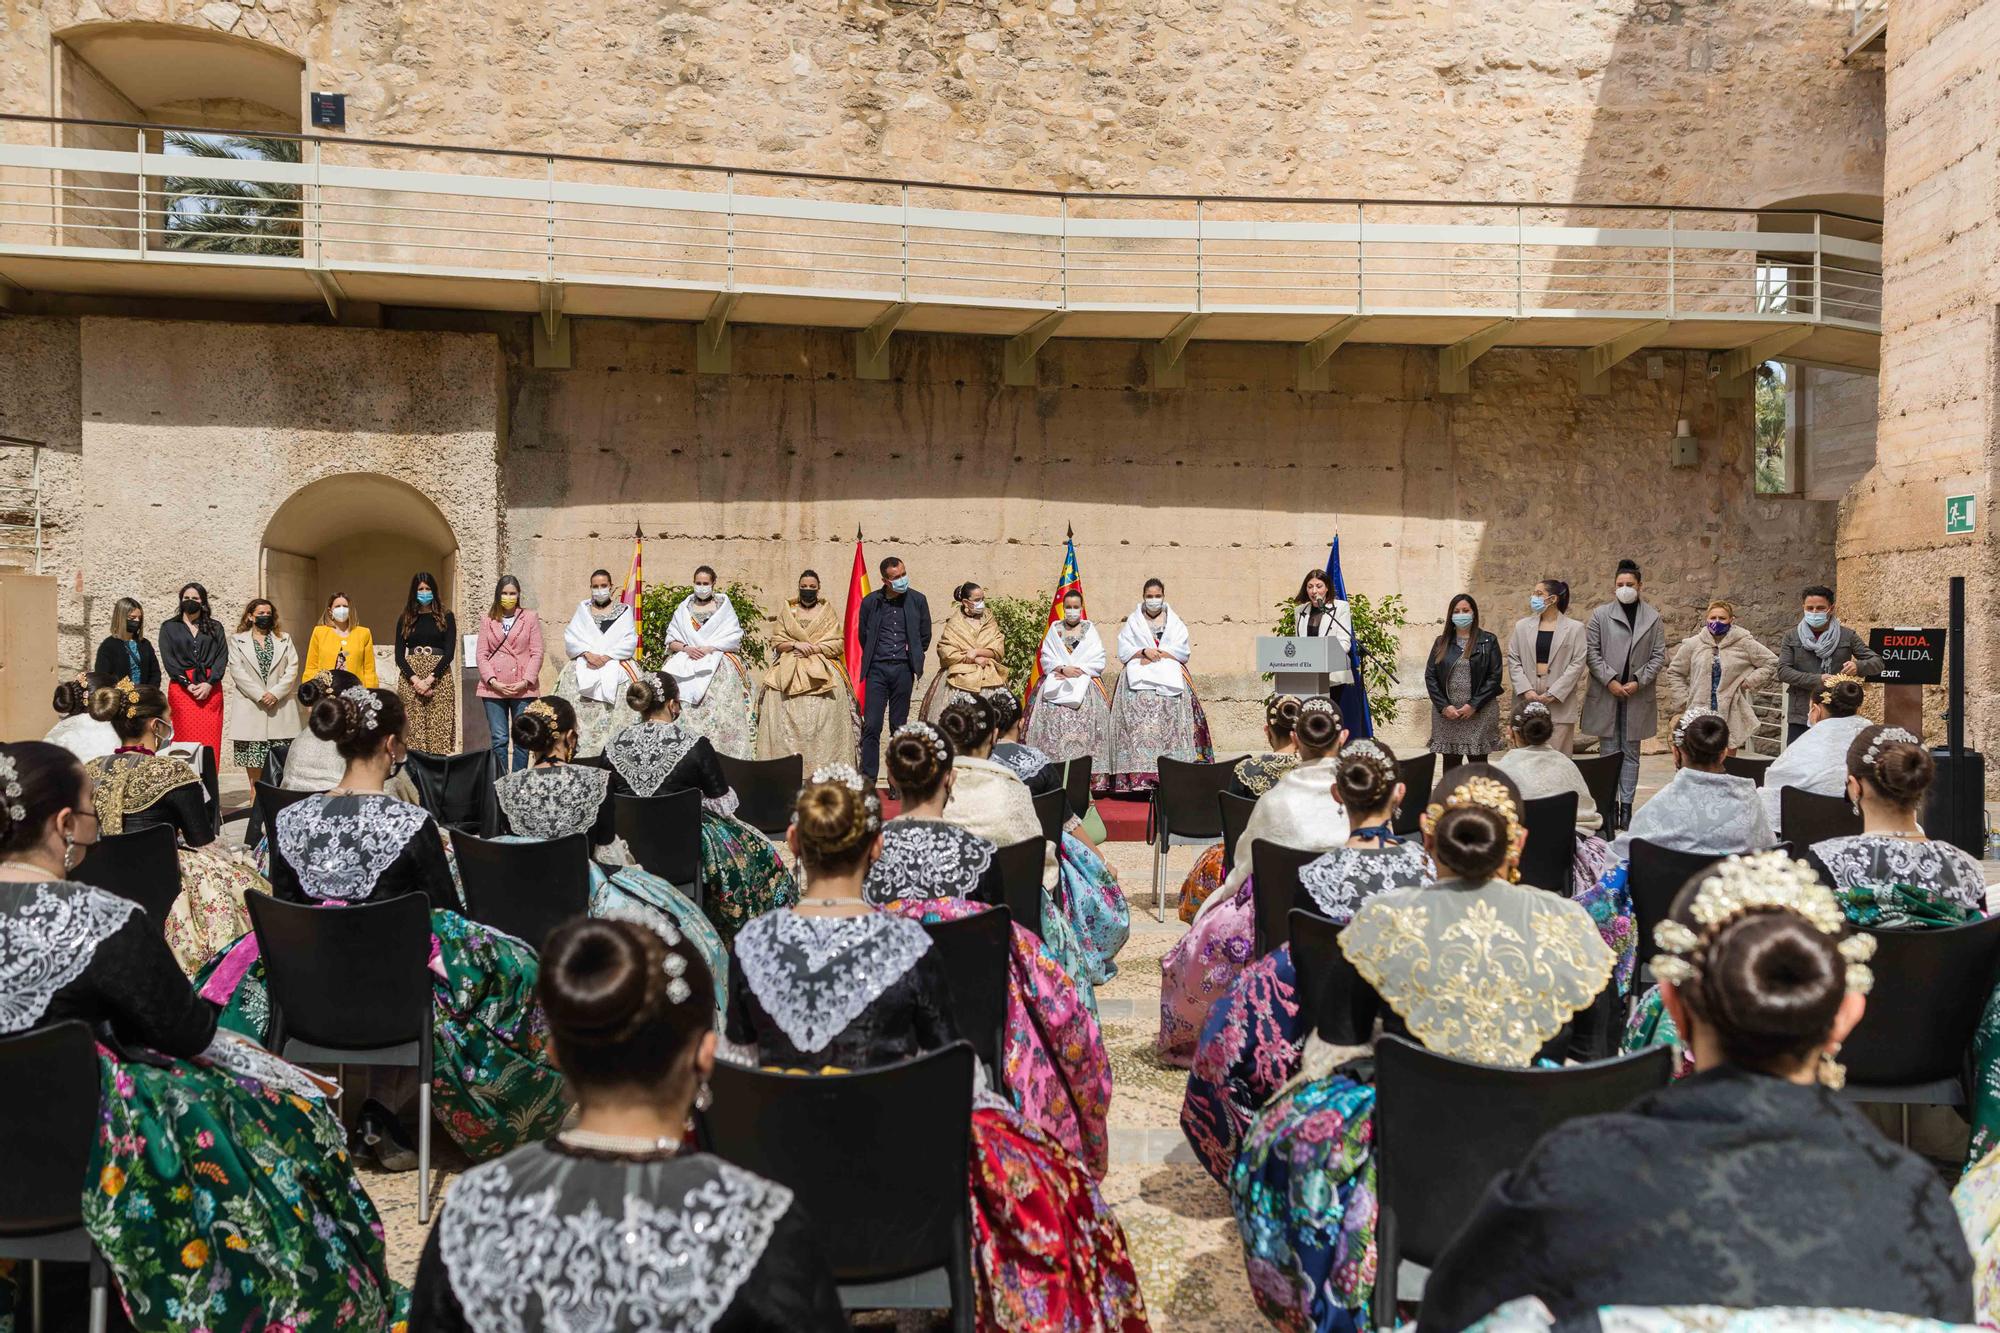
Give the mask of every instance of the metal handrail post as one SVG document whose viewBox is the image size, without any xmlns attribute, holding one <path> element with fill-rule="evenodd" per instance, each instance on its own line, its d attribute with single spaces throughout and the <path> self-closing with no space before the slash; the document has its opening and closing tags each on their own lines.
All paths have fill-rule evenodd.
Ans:
<svg viewBox="0 0 2000 1333">
<path fill-rule="evenodd" d="M 137 131 L 137 147 L 138 169 L 136 176 L 137 189 L 135 193 L 136 213 L 137 250 L 142 260 L 148 253 L 147 199 L 148 180 L 145 131 Z"/>
<path fill-rule="evenodd" d="M 734 290 L 735 237 L 736 219 L 734 211 L 734 185 L 735 173 L 731 171 L 725 174 L 726 190 L 726 214 L 725 282 L 723 290 Z"/>
<path fill-rule="evenodd" d="M 901 233 L 901 298 L 906 304 L 909 300 L 910 259 L 909 254 L 909 187 L 905 184 L 901 189 L 902 210 Z"/>
<path fill-rule="evenodd" d="M 1671 208 L 1668 212 L 1669 252 L 1668 257 L 1668 316 L 1670 320 L 1676 317 L 1677 288 L 1676 284 L 1677 250 L 1676 212 Z"/>
<path fill-rule="evenodd" d="M 1204 277 L 1204 243 L 1203 226 L 1205 219 L 1204 202 L 1198 198 L 1195 202 L 1196 222 L 1195 279 L 1196 299 L 1194 308 L 1198 312 L 1203 309 Z"/>
<path fill-rule="evenodd" d="M 545 158 L 546 170 L 546 203 L 545 280 L 554 283 L 556 275 L 556 227 L 555 204 L 555 158 L 551 156 Z"/>
<path fill-rule="evenodd" d="M 1813 264 L 1814 283 L 1813 300 L 1813 315 L 1815 323 L 1823 321 L 1823 295 L 1824 281 L 1823 254 L 1821 242 L 1821 231 L 1822 221 L 1818 214 L 1814 214 L 1814 241 Z"/>
<path fill-rule="evenodd" d="M 1524 272 L 1523 267 L 1524 239 L 1524 209 L 1517 204 L 1516 209 L 1516 270 L 1515 274 L 1516 290 L 1516 308 L 1517 318 L 1525 314 Z"/>
</svg>

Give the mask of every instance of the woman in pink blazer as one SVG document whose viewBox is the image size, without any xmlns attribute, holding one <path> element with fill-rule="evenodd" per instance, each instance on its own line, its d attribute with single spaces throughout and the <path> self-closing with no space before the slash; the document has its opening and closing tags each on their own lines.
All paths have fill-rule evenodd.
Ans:
<svg viewBox="0 0 2000 1333">
<path fill-rule="evenodd" d="M 502 575 L 496 586 L 493 603 L 480 621 L 477 639 L 476 658 L 479 680 L 476 693 L 484 702 L 497 776 L 528 766 L 527 750 L 517 744 L 509 748 L 513 720 L 539 695 L 543 649 L 541 624 L 535 611 L 521 607 L 521 584 L 513 575 Z"/>
</svg>

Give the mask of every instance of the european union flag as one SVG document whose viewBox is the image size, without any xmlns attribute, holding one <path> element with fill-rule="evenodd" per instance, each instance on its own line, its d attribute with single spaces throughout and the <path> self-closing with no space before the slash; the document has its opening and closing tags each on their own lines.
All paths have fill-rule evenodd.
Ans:
<svg viewBox="0 0 2000 1333">
<path fill-rule="evenodd" d="M 1354 680 L 1338 688 L 1334 701 L 1345 726 L 1354 738 L 1373 737 L 1372 721 L 1363 674 L 1363 653 L 1357 628 L 1348 652 Z M 1340 538 L 1335 535 L 1326 568 L 1335 600 L 1349 600 L 1340 564 Z"/>
</svg>

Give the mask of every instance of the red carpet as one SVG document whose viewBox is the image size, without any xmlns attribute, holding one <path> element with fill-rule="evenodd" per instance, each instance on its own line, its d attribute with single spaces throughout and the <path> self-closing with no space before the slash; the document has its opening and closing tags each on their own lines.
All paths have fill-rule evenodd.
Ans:
<svg viewBox="0 0 2000 1333">
<path fill-rule="evenodd" d="M 1150 802 L 1148 797 L 1103 796 L 1095 799 L 1095 807 L 1104 823 L 1108 841 L 1145 842 L 1147 819 Z M 883 794 L 884 819 L 892 818 L 900 811 L 899 803 Z"/>
</svg>

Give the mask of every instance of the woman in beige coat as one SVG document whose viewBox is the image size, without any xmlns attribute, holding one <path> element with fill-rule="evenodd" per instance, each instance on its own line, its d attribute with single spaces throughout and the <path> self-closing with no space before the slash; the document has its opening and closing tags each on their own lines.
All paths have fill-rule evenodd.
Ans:
<svg viewBox="0 0 2000 1333">
<path fill-rule="evenodd" d="M 1692 706 L 1710 708 L 1726 717 L 1731 736 L 1747 741 L 1756 734 L 1758 723 L 1753 705 L 1754 694 L 1774 679 L 1778 662 L 1777 655 L 1747 631 L 1733 624 L 1733 605 L 1725 601 L 1710 602 L 1703 627 L 1676 646 L 1661 677 L 1662 693 L 1676 717 Z"/>
<path fill-rule="evenodd" d="M 274 604 L 260 597 L 249 602 L 228 645 L 227 690 L 224 718 L 224 738 L 232 743 L 234 764 L 244 768 L 252 784 L 262 779 L 272 742 L 292 739 L 299 733 L 299 712 L 293 704 L 301 666 L 294 645 L 281 626 Z"/>
<path fill-rule="evenodd" d="M 1560 579 L 1545 579 L 1537 583 L 1529 600 L 1530 615 L 1517 621 L 1508 638 L 1505 656 L 1513 693 L 1513 711 L 1517 712 L 1528 702 L 1542 703 L 1549 709 L 1554 728 L 1546 747 L 1561 754 L 1572 754 L 1576 727 L 1587 691 L 1586 632 L 1584 624 L 1567 616 L 1570 587 Z"/>
</svg>

